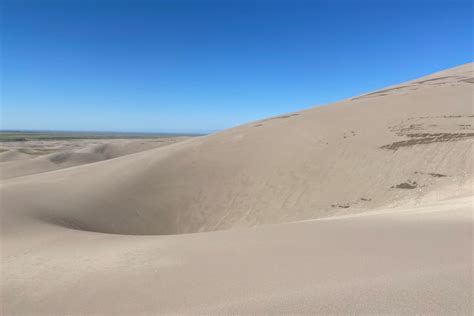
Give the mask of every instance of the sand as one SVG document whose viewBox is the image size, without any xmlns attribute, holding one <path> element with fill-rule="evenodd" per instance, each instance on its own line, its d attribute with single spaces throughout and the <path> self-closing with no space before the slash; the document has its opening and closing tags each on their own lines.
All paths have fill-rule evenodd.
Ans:
<svg viewBox="0 0 474 316">
<path fill-rule="evenodd" d="M 343 314 L 472 314 L 473 292 L 472 268 L 473 194 L 472 160 L 473 146 L 473 64 L 468 64 L 383 90 L 328 105 L 255 122 L 203 137 L 193 138 L 163 147 L 58 170 L 3 179 L 1 186 L 2 313 L 10 315 L 41 314 L 151 314 L 158 313 L 251 314 L 274 313 Z"/>
<path fill-rule="evenodd" d="M 6 151 L 0 154 L 0 179 L 8 179 L 33 174 L 57 170 L 110 159 L 172 144 L 190 138 L 185 136 L 175 136 L 171 137 L 163 137 L 148 139 L 112 139 L 108 138 L 100 139 L 45 140 L 36 141 L 34 140 L 23 142 L 5 142 L 0 144 Z"/>
</svg>

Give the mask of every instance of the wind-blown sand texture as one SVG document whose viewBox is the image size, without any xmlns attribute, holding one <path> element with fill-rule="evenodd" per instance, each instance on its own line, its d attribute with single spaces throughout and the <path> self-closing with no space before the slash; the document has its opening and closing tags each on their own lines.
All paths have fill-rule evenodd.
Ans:
<svg viewBox="0 0 474 316">
<path fill-rule="evenodd" d="M 68 314 L 243 313 L 376 314 L 472 314 L 473 222 L 473 64 L 468 64 L 403 84 L 332 104 L 255 122 L 206 136 L 193 138 L 162 147 L 93 163 L 3 180 L 1 187 L 2 313 L 7 315 Z"/>
</svg>

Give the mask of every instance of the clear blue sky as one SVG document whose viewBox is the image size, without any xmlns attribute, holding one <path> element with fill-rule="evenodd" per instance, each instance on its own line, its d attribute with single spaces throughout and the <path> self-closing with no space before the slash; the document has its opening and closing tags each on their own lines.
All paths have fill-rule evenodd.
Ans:
<svg viewBox="0 0 474 316">
<path fill-rule="evenodd" d="M 2 129 L 17 129 L 199 132 L 221 129 L 265 117 L 332 102 L 471 61 L 473 53 L 473 10 L 471 1 L 275 1 L 98 1 L 31 1 L 2 1 Z"/>
</svg>

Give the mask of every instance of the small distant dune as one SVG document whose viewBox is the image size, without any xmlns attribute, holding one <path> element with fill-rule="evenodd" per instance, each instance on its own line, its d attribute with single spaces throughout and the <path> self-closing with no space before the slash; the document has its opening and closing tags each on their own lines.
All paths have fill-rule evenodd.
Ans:
<svg viewBox="0 0 474 316">
<path fill-rule="evenodd" d="M 1 152 L 0 153 L 0 163 L 5 162 L 11 161 L 22 160 L 31 158 L 32 157 L 28 154 L 20 151 L 14 150 L 5 150 Z"/>
<path fill-rule="evenodd" d="M 55 152 L 47 154 L 37 153 L 38 149 L 26 151 L 10 150 L 4 153 L 0 153 L 4 155 L 6 161 L 0 164 L 0 179 L 8 179 L 28 175 L 40 173 L 77 166 L 114 158 L 167 145 L 186 139 L 188 137 L 162 137 L 164 138 L 154 140 L 144 139 L 131 139 L 116 140 L 111 143 L 89 145 L 84 148 L 73 150 L 59 150 Z"/>
</svg>

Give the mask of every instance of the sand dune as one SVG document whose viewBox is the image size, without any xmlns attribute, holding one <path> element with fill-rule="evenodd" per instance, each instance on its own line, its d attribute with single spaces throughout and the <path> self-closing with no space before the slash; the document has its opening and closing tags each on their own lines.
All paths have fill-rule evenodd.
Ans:
<svg viewBox="0 0 474 316">
<path fill-rule="evenodd" d="M 470 192 L 472 183 L 472 84 L 462 80 L 444 82 L 450 78 L 437 81 L 437 85 L 412 82 L 413 90 L 397 91 L 390 95 L 362 97 L 283 116 L 263 120 L 207 136 L 125 157 L 42 175 L 47 183 L 38 187 L 35 181 L 42 181 L 40 176 L 8 181 L 4 194 L 12 200 L 18 199 L 17 194 L 40 195 L 47 203 L 31 199 L 27 208 L 35 211 L 35 216 L 50 221 L 60 221 L 66 225 L 99 232 L 130 234 L 174 234 L 218 230 L 308 219 L 355 212 L 418 201 L 428 195 L 450 196 L 452 192 Z M 472 69 L 470 65 L 439 74 L 443 79 L 449 75 L 470 78 Z"/>
<path fill-rule="evenodd" d="M 104 161 L 3 180 L 1 187 L 3 312 L 7 314 L 122 313 L 130 314 L 169 313 L 259 313 L 267 312 L 336 313 L 421 313 L 472 314 L 472 240 L 473 64 L 468 64 L 396 86 L 328 105 L 258 121 L 210 135 Z"/>
<path fill-rule="evenodd" d="M 31 158 L 31 156 L 27 154 L 16 151 L 5 151 L 0 153 L 0 163 L 20 160 L 27 159 Z"/>
<path fill-rule="evenodd" d="M 168 145 L 189 138 L 187 137 L 162 137 L 155 140 L 141 139 L 131 139 L 99 140 L 103 143 L 95 144 L 88 144 L 88 141 L 79 141 L 86 144 L 75 144 L 79 149 L 58 150 L 53 153 L 44 155 L 37 157 L 12 150 L 2 153 L 4 162 L 0 164 L 0 179 L 7 179 L 61 169 L 111 159 L 130 154 Z M 93 143 L 97 143 L 96 139 Z"/>
</svg>

